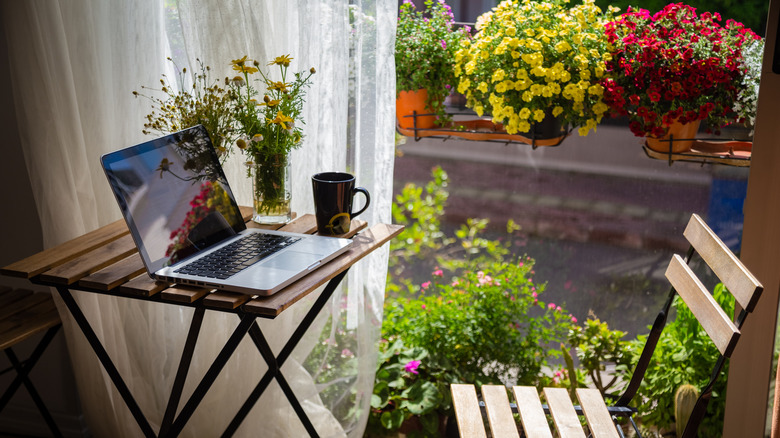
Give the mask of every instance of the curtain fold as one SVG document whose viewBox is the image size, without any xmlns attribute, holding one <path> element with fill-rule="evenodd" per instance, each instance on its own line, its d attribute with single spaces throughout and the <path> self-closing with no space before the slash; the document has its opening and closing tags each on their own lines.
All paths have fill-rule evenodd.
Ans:
<svg viewBox="0 0 780 438">
<path fill-rule="evenodd" d="M 231 76 L 229 61 L 247 55 L 264 65 L 275 56 L 291 54 L 293 71 L 317 68 L 304 108 L 305 136 L 302 148 L 293 152 L 293 209 L 300 214 L 313 213 L 310 175 L 324 170 L 349 170 L 372 195 L 372 207 L 360 217 L 370 224 L 389 221 L 392 189 L 394 73 L 393 54 L 397 4 L 392 0 L 205 1 L 119 0 L 55 0 L 43 2 L 2 2 L 22 144 L 47 248 L 118 219 L 120 214 L 98 162 L 101 154 L 149 139 L 141 134 L 144 117 L 149 111 L 148 103 L 131 95 L 142 85 L 154 85 L 169 68 L 168 55 L 181 67 L 195 65 L 196 58 L 211 66 L 214 77 Z M 283 372 L 321 436 L 360 436 L 365 427 L 373 382 L 377 341 L 380 331 L 387 260 L 385 247 L 353 267 L 345 286 L 337 291 L 283 368 Z M 159 428 L 193 310 L 77 292 L 73 293 L 153 427 Z M 78 329 L 69 317 L 65 319 L 66 337 L 84 411 L 94 437 L 141 436 L 140 430 Z M 193 416 L 182 436 L 212 436 L 220 434 L 267 369 L 254 345 L 245 339 Z M 272 383 L 239 430 L 237 436 L 305 436 L 305 432 L 276 383 Z M 238 322 L 236 316 L 207 311 L 183 396 L 188 397 Z M 259 322 L 273 350 L 277 353 L 317 296 L 317 291 L 276 318 Z M 249 205 L 252 191 L 239 153 L 226 162 L 226 174 L 241 204 Z"/>
</svg>

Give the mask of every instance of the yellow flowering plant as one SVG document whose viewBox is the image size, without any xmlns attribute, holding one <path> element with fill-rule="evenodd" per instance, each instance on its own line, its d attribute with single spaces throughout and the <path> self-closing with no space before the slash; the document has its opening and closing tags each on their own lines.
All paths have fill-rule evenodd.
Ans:
<svg viewBox="0 0 780 438">
<path fill-rule="evenodd" d="M 596 128 L 610 108 L 603 102 L 603 86 L 598 83 L 605 75 L 605 62 L 609 59 L 604 24 L 612 19 L 616 9 L 610 7 L 605 13 L 591 0 L 584 0 L 582 4 L 568 8 L 565 0 L 538 1 L 532 0 L 507 0 L 478 18 L 476 25 L 478 31 L 473 40 L 462 40 L 460 49 L 455 54 L 455 74 L 459 78 L 458 91 L 467 97 L 467 105 L 481 115 L 491 113 L 494 123 L 501 123 L 508 134 L 529 133 L 535 124 L 554 118 L 563 125 L 579 126 L 579 134 L 584 136 Z"/>
<path fill-rule="evenodd" d="M 280 55 L 267 64 L 279 67 L 279 81 L 262 71 L 259 61 L 249 60 L 247 56 L 231 61 L 233 68 L 239 74 L 229 81 L 230 90 L 235 95 L 234 114 L 239 135 L 236 145 L 247 157 L 248 175 L 254 178 L 254 196 L 256 213 L 274 216 L 279 209 L 289 209 L 289 203 L 284 180 L 289 177 L 286 173 L 289 151 L 300 146 L 303 136 L 302 126 L 304 122 L 302 118 L 302 113 L 306 89 L 309 85 L 311 77 L 316 71 L 313 67 L 307 71 L 297 72 L 292 75 L 287 74 L 292 58 L 288 55 Z M 249 81 L 257 74 L 260 78 Z"/>
</svg>

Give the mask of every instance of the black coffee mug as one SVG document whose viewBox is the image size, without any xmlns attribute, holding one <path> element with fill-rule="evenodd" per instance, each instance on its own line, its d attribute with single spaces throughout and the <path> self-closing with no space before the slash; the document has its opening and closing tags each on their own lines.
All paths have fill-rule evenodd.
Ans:
<svg viewBox="0 0 780 438">
<path fill-rule="evenodd" d="M 312 184 L 316 218 L 319 234 L 326 235 L 337 235 L 344 234 L 349 231 L 351 219 L 357 216 L 366 210 L 370 203 L 370 194 L 365 188 L 355 186 L 355 177 L 349 173 L 339 172 L 325 172 L 316 174 L 312 178 Z M 356 193 L 362 193 L 366 199 L 365 205 L 357 212 L 352 212 L 353 198 Z"/>
</svg>

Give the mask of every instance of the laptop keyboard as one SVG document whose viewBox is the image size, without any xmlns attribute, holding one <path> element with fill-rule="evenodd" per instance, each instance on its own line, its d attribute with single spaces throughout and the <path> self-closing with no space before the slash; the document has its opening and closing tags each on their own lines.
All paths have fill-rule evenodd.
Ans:
<svg viewBox="0 0 780 438">
<path fill-rule="evenodd" d="M 175 272 L 190 275 L 194 275 L 219 279 L 226 279 L 259 261 L 300 240 L 301 238 L 258 233 L 248 234 L 232 243 L 223 247 L 216 251 L 176 270 Z"/>
</svg>

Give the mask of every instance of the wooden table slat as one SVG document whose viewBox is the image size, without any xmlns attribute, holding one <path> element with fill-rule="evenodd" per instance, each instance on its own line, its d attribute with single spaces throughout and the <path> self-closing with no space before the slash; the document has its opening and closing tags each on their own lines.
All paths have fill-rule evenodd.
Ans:
<svg viewBox="0 0 780 438">
<path fill-rule="evenodd" d="M 243 218 L 244 222 L 247 222 L 251 220 L 253 216 L 254 212 L 253 208 L 249 206 L 239 206 L 239 209 Z"/>
<path fill-rule="evenodd" d="M 172 302 L 190 304 L 195 302 L 207 295 L 212 291 L 208 289 L 193 287 L 182 285 L 174 285 L 162 291 L 161 294 L 162 299 Z"/>
<path fill-rule="evenodd" d="M 538 393 L 536 387 L 522 386 L 514 386 L 513 390 L 525 436 L 537 438 L 552 438 L 552 434 Z"/>
<path fill-rule="evenodd" d="M 52 269 L 40 275 L 41 281 L 58 285 L 69 285 L 74 283 L 84 277 L 100 270 L 114 263 L 127 257 L 134 252 L 136 252 L 136 247 L 130 235 L 129 234 L 110 242 L 92 251 L 82 255 Z"/>
<path fill-rule="evenodd" d="M 506 387 L 502 385 L 483 385 L 481 389 L 488 419 L 493 437 L 505 437 L 510 438 L 515 437 L 519 438 L 519 434 L 517 428 L 517 424 L 514 419 L 510 405 Z"/>
<path fill-rule="evenodd" d="M 88 288 L 108 291 L 113 289 L 144 272 L 145 268 L 141 259 L 140 254 L 136 253 L 128 257 L 119 261 L 88 276 L 83 278 L 79 281 L 79 285 Z"/>
<path fill-rule="evenodd" d="M 141 274 L 125 283 L 120 286 L 120 293 L 127 295 L 145 297 L 149 297 L 156 294 L 170 286 L 169 283 L 152 279 L 144 270 Z"/>
<path fill-rule="evenodd" d="M 129 233 L 124 220 L 120 220 L 64 243 L 42 251 L 24 259 L 4 267 L 0 270 L 0 274 L 18 277 L 31 278 L 93 250 L 109 242 L 117 239 Z"/>
<path fill-rule="evenodd" d="M 217 291 L 206 296 L 203 300 L 203 304 L 207 307 L 211 308 L 226 309 L 232 310 L 237 308 L 249 300 L 251 296 L 244 294 L 221 291 Z"/>
<path fill-rule="evenodd" d="M 353 246 L 345 253 L 314 271 L 316 275 L 307 275 L 276 294 L 266 297 L 260 297 L 253 299 L 242 306 L 244 311 L 266 317 L 273 318 L 279 315 L 282 311 L 302 298 L 311 291 L 324 284 L 372 251 L 399 234 L 403 230 L 403 226 L 397 225 L 377 224 L 354 237 Z"/>
<path fill-rule="evenodd" d="M 544 394 L 559 436 L 562 438 L 586 438 L 585 434 L 575 410 L 567 389 L 563 388 L 552 388 L 548 387 L 543 389 Z"/>
</svg>

